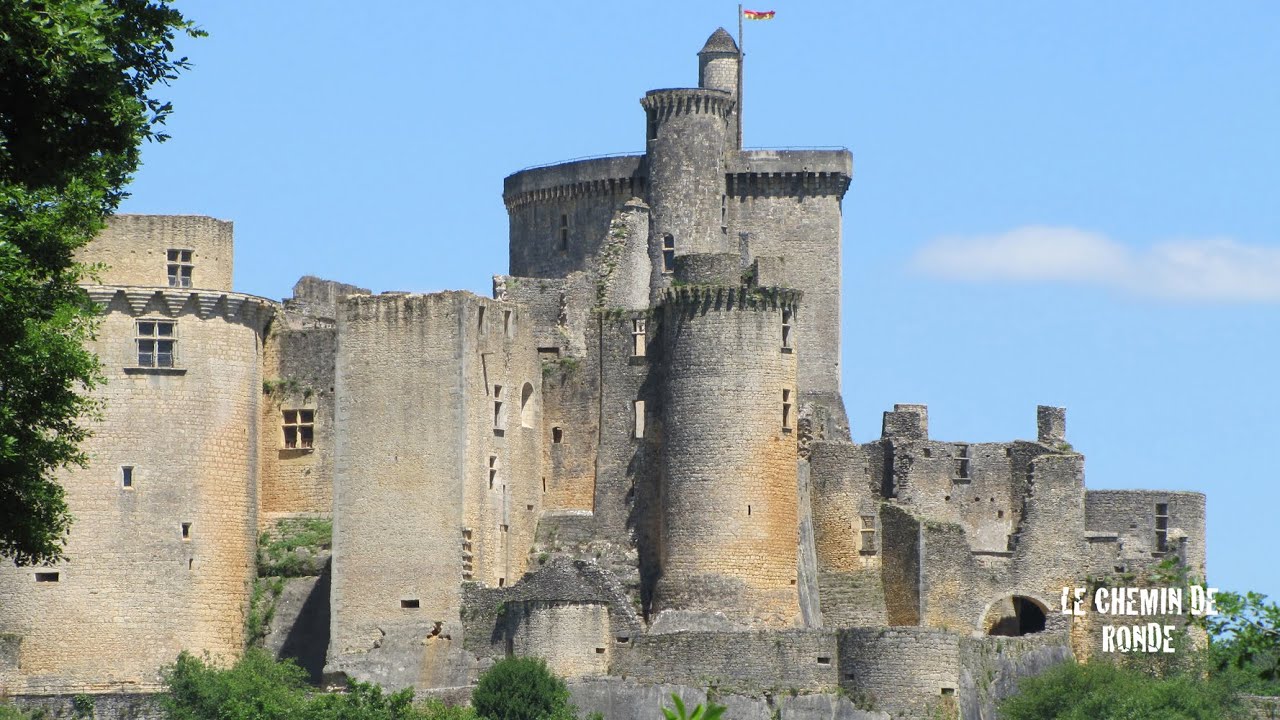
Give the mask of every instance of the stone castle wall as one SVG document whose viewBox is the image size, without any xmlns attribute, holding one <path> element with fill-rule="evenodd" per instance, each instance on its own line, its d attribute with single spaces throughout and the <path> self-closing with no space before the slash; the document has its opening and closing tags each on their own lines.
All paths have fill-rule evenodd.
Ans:
<svg viewBox="0 0 1280 720">
<path fill-rule="evenodd" d="M 61 477 L 75 521 L 66 550 L 68 561 L 50 568 L 0 567 L 0 635 L 16 639 L 17 653 L 0 671 L 0 688 L 9 693 L 96 692 L 155 689 L 159 683 L 158 670 L 185 649 L 233 659 L 242 652 L 256 535 L 258 452 L 257 440 L 261 395 L 261 333 L 273 310 L 266 301 L 237 294 L 170 290 L 92 287 L 89 294 L 107 308 L 96 340 L 89 347 L 99 355 L 108 382 L 94 393 L 106 403 L 86 447 L 90 467 L 67 472 Z M 177 323 L 174 368 L 140 368 L 135 336 L 139 318 Z M 131 468 L 128 487 L 124 468 Z"/>
</svg>

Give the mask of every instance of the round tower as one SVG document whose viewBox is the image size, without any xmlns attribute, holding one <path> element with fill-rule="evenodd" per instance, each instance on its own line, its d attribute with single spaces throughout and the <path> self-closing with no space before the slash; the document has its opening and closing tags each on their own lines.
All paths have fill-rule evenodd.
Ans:
<svg viewBox="0 0 1280 720">
<path fill-rule="evenodd" d="M 673 269 L 672 262 L 675 255 L 726 252 L 737 249 L 736 239 L 730 248 L 723 229 L 721 216 L 725 195 L 725 175 L 724 154 L 732 129 L 729 122 L 734 104 L 732 94 L 721 89 L 653 89 L 640 101 L 647 114 L 648 199 L 651 210 L 650 253 L 654 263 L 653 300 Z"/>
<path fill-rule="evenodd" d="M 729 33 L 722 26 L 711 35 L 698 55 L 699 61 L 699 87 L 707 89 L 716 89 L 729 92 L 735 100 L 735 109 L 731 112 L 729 125 L 731 130 L 728 140 L 731 147 L 736 150 L 740 139 L 737 126 L 739 75 L 741 68 L 741 56 L 739 48 Z"/>
<path fill-rule="evenodd" d="M 0 635 L 16 647 L 16 662 L 0 661 L 0 686 L 15 694 L 46 694 L 160 689 L 159 669 L 185 650 L 233 659 L 244 650 L 244 618 L 255 573 L 256 500 L 264 329 L 274 310 L 270 301 L 230 291 L 231 224 L 209 218 L 177 216 L 126 216 L 112 219 L 108 230 L 79 257 L 111 262 L 102 279 L 109 284 L 85 288 L 103 312 L 96 339 L 89 346 L 99 357 L 107 382 L 93 393 L 106 404 L 83 448 L 91 458 L 88 467 L 69 469 L 58 476 L 75 519 L 66 543 L 67 562 L 37 569 L 0 565 Z"/>
<path fill-rule="evenodd" d="M 661 396 L 663 419 L 661 573 L 654 590 L 651 615 L 656 632 L 676 631 L 719 621 L 737 627 L 788 627 L 801 623 L 797 585 L 797 523 L 796 356 L 783 347 L 784 320 L 796 307 L 799 291 L 725 286 L 686 285 L 666 291 L 663 300 L 664 379 Z"/>
</svg>

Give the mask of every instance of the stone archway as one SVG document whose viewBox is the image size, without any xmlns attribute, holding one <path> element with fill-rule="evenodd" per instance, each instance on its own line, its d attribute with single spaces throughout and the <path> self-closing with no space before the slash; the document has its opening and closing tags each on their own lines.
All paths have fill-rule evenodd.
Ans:
<svg viewBox="0 0 1280 720">
<path fill-rule="evenodd" d="M 995 636 L 1021 636 L 1044 631 L 1046 624 L 1047 608 L 1036 599 L 1025 596 L 1013 595 L 994 602 L 990 605 L 983 620 L 982 627 L 985 634 Z"/>
</svg>

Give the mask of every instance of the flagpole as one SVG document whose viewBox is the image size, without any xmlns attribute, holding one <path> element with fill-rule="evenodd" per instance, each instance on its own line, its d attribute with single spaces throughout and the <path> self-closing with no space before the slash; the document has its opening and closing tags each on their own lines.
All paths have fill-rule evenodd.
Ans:
<svg viewBox="0 0 1280 720">
<path fill-rule="evenodd" d="M 737 148 L 742 149 L 743 90 L 744 85 L 743 78 L 745 67 L 744 57 L 745 57 L 743 41 L 743 5 L 738 3 L 738 28 L 739 70 L 737 76 L 737 108 L 736 112 L 737 120 L 736 134 Z"/>
</svg>

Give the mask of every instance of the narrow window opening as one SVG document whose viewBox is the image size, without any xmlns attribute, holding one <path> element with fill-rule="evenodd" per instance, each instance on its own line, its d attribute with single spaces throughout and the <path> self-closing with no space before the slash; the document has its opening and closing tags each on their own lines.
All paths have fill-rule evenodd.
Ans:
<svg viewBox="0 0 1280 720">
<path fill-rule="evenodd" d="M 561 444 L 563 441 L 563 429 L 560 427 L 552 427 L 552 440 L 554 444 Z"/>
<path fill-rule="evenodd" d="M 527 504 L 526 506 L 526 510 L 528 511 L 532 511 L 534 508 L 535 507 L 531 504 Z"/>
<path fill-rule="evenodd" d="M 873 555 L 877 553 L 876 540 L 876 517 L 873 515 L 860 515 L 861 525 L 860 533 L 861 541 L 861 553 L 867 555 Z"/>
<path fill-rule="evenodd" d="M 630 638 L 626 636 L 619 636 L 615 638 L 619 644 L 625 644 L 630 642 Z"/>
<path fill-rule="evenodd" d="M 633 356 L 646 356 L 647 322 L 645 318 L 632 319 Z"/>
<path fill-rule="evenodd" d="M 547 485 L 546 478 L 542 476 L 542 493 L 546 493 L 547 489 Z"/>
<path fill-rule="evenodd" d="M 790 310 L 783 310 L 782 338 L 781 351 L 784 353 L 789 353 L 793 351 L 792 344 L 792 315 Z"/>
<path fill-rule="evenodd" d="M 493 406 L 493 431 L 495 436 L 503 436 L 505 432 L 502 426 L 502 411 L 503 403 L 501 400 L 502 385 L 493 385 L 493 395 L 494 399 Z"/>
<path fill-rule="evenodd" d="M 955 696 L 955 688 L 948 687 L 944 687 L 940 689 L 941 696 Z"/>
<path fill-rule="evenodd" d="M 498 580 L 498 587 L 503 587 L 505 584 L 505 578 L 500 577 Z"/>
<path fill-rule="evenodd" d="M 605 648 L 601 647 L 596 647 L 595 649 L 595 653 L 598 654 L 604 654 L 605 652 Z"/>
<path fill-rule="evenodd" d="M 727 233 L 728 228 L 727 217 L 727 196 L 722 193 L 721 204 L 721 223 L 722 233 Z"/>
<path fill-rule="evenodd" d="M 136 341 L 138 363 L 139 367 L 173 368 L 176 346 L 176 323 L 170 321 L 144 320 L 136 323 Z"/>
<path fill-rule="evenodd" d="M 121 479 L 123 488 L 131 489 L 133 486 L 133 482 L 134 468 L 131 466 L 123 466 L 121 469 Z"/>
<path fill-rule="evenodd" d="M 500 529 L 502 533 L 508 532 L 509 526 L 506 524 L 500 524 Z M 505 490 L 505 485 L 504 488 Z"/>
<path fill-rule="evenodd" d="M 498 456 L 494 455 L 490 455 L 489 460 L 489 489 L 493 489 L 498 472 Z"/>
<path fill-rule="evenodd" d="M 1005 456 L 1007 457 L 1011 457 L 1013 456 L 1013 452 L 1012 448 L 1006 448 L 1005 451 Z"/>
<path fill-rule="evenodd" d="M 534 428 L 534 414 L 535 404 L 532 399 L 533 391 L 533 387 L 531 383 L 526 382 L 522 387 L 521 394 L 521 425 L 525 428 Z"/>
<path fill-rule="evenodd" d="M 478 307 L 477 322 L 477 330 L 482 333 L 485 331 L 485 308 L 483 305 Z"/>
<path fill-rule="evenodd" d="M 60 582 L 60 574 L 57 572 L 35 572 L 35 582 Z"/>
<path fill-rule="evenodd" d="M 633 437 L 637 439 L 642 439 L 645 434 L 645 400 L 636 400 L 634 403 L 634 428 Z"/>
<path fill-rule="evenodd" d="M 663 263 L 663 273 L 669 273 L 674 272 L 675 258 L 675 245 L 673 236 L 670 234 L 665 234 L 663 238 L 663 249 L 662 253 Z"/>
<path fill-rule="evenodd" d="M 931 456 L 931 449 L 926 447 L 922 449 L 922 453 L 924 458 L 930 458 Z"/>
<path fill-rule="evenodd" d="M 784 432 L 790 432 L 792 428 L 792 414 L 791 389 L 782 389 L 782 428 Z"/>
<path fill-rule="evenodd" d="M 403 609 L 420 609 L 420 599 L 400 599 L 400 607 Z"/>
<path fill-rule="evenodd" d="M 650 111 L 647 115 L 647 138 L 650 140 L 656 140 L 658 137 L 658 124 L 656 114 Z"/>
<path fill-rule="evenodd" d="M 168 283 L 170 287 L 192 287 L 193 271 L 193 250 L 169 249 L 167 253 L 168 264 L 167 269 Z"/>
<path fill-rule="evenodd" d="M 820 665 L 830 665 L 831 661 L 830 657 L 825 657 L 821 656 L 817 658 L 817 663 Z"/>
<path fill-rule="evenodd" d="M 562 214 L 560 217 L 559 240 L 560 244 L 559 249 L 562 251 L 567 251 L 569 243 L 569 232 L 567 219 L 567 215 Z"/>
<path fill-rule="evenodd" d="M 747 505 L 747 515 L 750 516 L 752 515 L 752 507 L 751 505 Z"/>
<path fill-rule="evenodd" d="M 503 319 L 504 335 L 509 338 L 512 337 L 512 312 L 509 310 L 503 310 Z"/>
<path fill-rule="evenodd" d="M 1168 548 L 1168 525 L 1169 521 L 1168 506 L 1166 503 L 1157 503 L 1155 513 L 1156 547 L 1157 552 L 1167 552 Z"/>
<path fill-rule="evenodd" d="M 1003 510 L 999 510 L 998 509 L 997 514 L 998 519 L 1000 519 L 1004 518 L 1004 512 Z"/>
<path fill-rule="evenodd" d="M 193 570 L 193 566 L 194 560 L 189 558 L 188 563 L 188 570 L 191 571 Z"/>
<path fill-rule="evenodd" d="M 969 445 L 956 445 L 955 468 L 953 480 L 959 482 L 968 482 L 970 479 L 970 470 Z"/>
<path fill-rule="evenodd" d="M 191 527 L 192 523 L 188 522 L 181 523 L 181 531 L 183 540 L 189 540 L 191 537 Z"/>
</svg>

